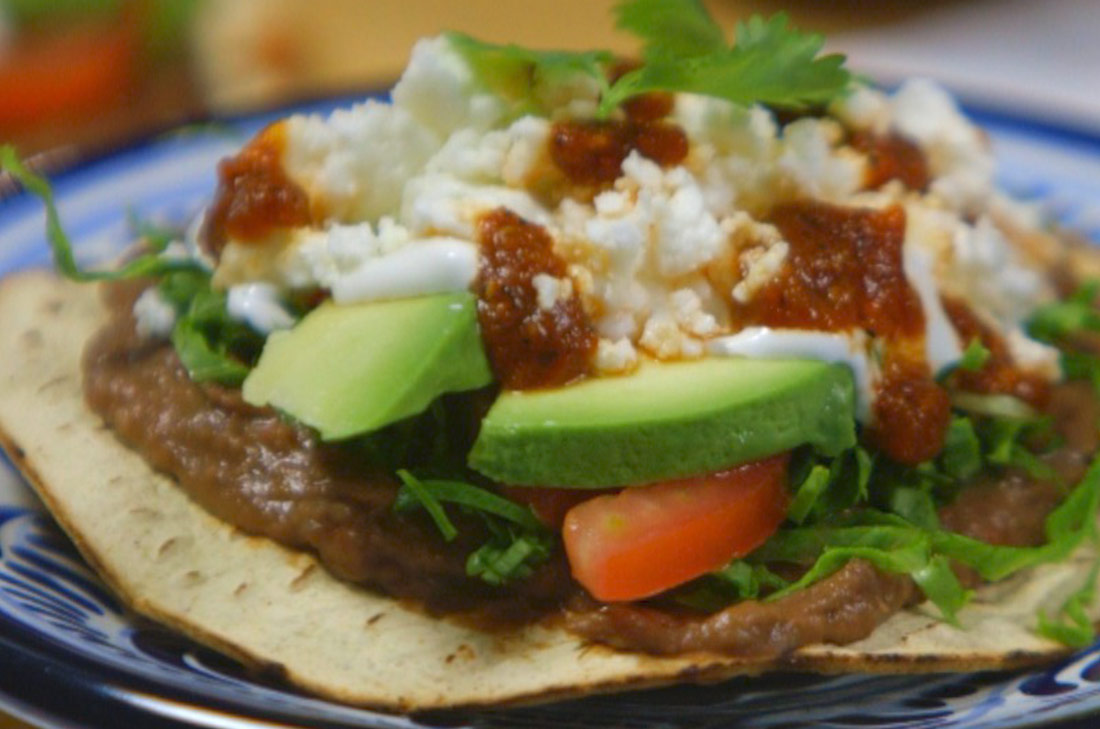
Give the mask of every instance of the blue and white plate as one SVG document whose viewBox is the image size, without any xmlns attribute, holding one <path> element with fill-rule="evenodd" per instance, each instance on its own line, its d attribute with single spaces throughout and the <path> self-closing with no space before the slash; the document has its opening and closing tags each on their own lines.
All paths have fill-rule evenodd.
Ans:
<svg viewBox="0 0 1100 729">
<path fill-rule="evenodd" d="M 781 675 L 758 679 L 740 679 L 709 687 L 679 687 L 503 711 L 399 717 L 350 708 L 307 697 L 262 676 L 249 675 L 237 665 L 124 610 L 77 555 L 6 460 L 0 454 L 0 706 L 35 722 L 86 728 L 201 727 L 236 729 L 267 727 L 555 727 L 783 727 L 996 728 L 1021 727 L 1100 714 L 1100 643 L 1044 671 L 893 677 Z M 63 218 L 83 257 L 102 260 L 128 241 L 127 214 L 131 209 L 148 218 L 187 221 L 213 192 L 215 163 L 269 119 L 252 116 L 218 127 L 159 137 L 65 171 L 53 179 Z M 1042 203 L 1061 223 L 1100 243 L 1100 138 L 987 114 L 977 116 L 990 132 L 999 157 L 1002 183 L 1016 194 Z M 43 210 L 37 201 L 19 194 L 0 202 L 0 274 L 47 263 Z M 325 111 L 330 102 L 309 109 Z"/>
</svg>

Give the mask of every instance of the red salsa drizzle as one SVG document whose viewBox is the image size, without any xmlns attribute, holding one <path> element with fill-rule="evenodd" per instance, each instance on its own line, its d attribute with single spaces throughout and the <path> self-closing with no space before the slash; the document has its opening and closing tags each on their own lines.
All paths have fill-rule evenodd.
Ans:
<svg viewBox="0 0 1100 729">
<path fill-rule="evenodd" d="M 924 191 L 930 182 L 930 175 L 925 157 L 918 145 L 906 138 L 897 134 L 877 135 L 867 131 L 856 131 L 850 139 L 851 146 L 867 156 L 868 165 L 864 184 L 867 189 L 877 189 L 895 178 L 911 190 Z"/>
<path fill-rule="evenodd" d="M 637 121 L 629 117 L 626 121 L 560 121 L 553 125 L 550 140 L 550 155 L 555 164 L 573 184 L 596 186 L 610 184 L 621 175 L 622 163 L 633 149 L 662 166 L 671 166 L 680 163 L 687 156 L 688 144 L 685 132 L 677 125 L 660 121 Z M 640 101 L 642 115 L 656 113 L 653 109 L 643 106 L 652 102 Z"/>
<path fill-rule="evenodd" d="M 503 387 L 510 389 L 550 388 L 566 384 L 588 373 L 597 342 L 593 327 L 577 293 L 558 300 L 549 310 L 540 308 L 533 280 L 536 275 L 545 274 L 559 278 L 567 275 L 566 263 L 554 253 L 552 240 L 545 228 L 526 221 L 503 207 L 483 216 L 478 223 L 478 238 L 482 248 L 477 286 L 479 323 L 492 367 Z"/>
<path fill-rule="evenodd" d="M 941 448 L 951 412 L 947 395 L 933 380 L 924 356 L 924 316 L 920 300 L 905 276 L 902 255 L 906 219 L 903 208 L 895 205 L 882 210 L 843 207 L 816 201 L 797 201 L 781 205 L 772 211 L 771 219 L 791 247 L 782 270 L 737 313 L 742 324 L 830 331 L 865 329 L 887 341 L 885 373 L 876 400 L 872 438 L 883 451 L 899 462 L 915 464 L 933 457 Z"/>
<path fill-rule="evenodd" d="M 1049 403 L 1051 392 L 1050 383 L 1040 375 L 1021 369 L 1015 365 L 1007 344 L 997 332 L 986 324 L 961 300 L 949 297 L 943 297 L 944 308 L 964 346 L 976 338 L 989 352 L 989 357 L 979 371 L 956 370 L 951 376 L 951 384 L 961 390 L 985 394 L 1005 394 L 1014 396 L 1041 410 Z"/>
<path fill-rule="evenodd" d="M 280 162 L 285 143 L 281 126 L 271 126 L 266 129 L 235 156 L 222 160 L 218 167 L 219 184 L 207 217 L 204 235 L 204 248 L 217 258 L 229 238 L 242 242 L 262 241 L 273 230 L 286 227 L 296 227 L 309 224 L 312 220 L 308 197 L 305 191 L 287 176 Z"/>
<path fill-rule="evenodd" d="M 873 425 L 868 434 L 871 441 L 881 450 L 900 463 L 915 465 L 935 457 L 943 448 L 946 431 L 951 419 L 951 404 L 946 391 L 932 378 L 924 356 L 923 340 L 906 340 L 902 342 L 891 342 L 887 350 L 882 379 L 879 384 L 873 407 Z"/>
<path fill-rule="evenodd" d="M 902 246 L 905 228 L 905 212 L 899 205 L 880 210 L 843 207 L 816 201 L 798 201 L 781 205 L 773 210 L 770 220 L 782 233 L 790 247 L 783 269 L 740 310 L 745 324 L 832 331 L 864 327 L 879 336 L 892 338 L 923 335 L 924 327 L 923 310 L 918 297 L 908 283 L 902 264 Z"/>
</svg>

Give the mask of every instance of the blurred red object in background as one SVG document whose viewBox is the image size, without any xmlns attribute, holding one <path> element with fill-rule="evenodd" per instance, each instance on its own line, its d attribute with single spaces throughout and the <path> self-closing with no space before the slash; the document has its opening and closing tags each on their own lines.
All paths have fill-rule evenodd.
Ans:
<svg viewBox="0 0 1100 729">
<path fill-rule="evenodd" d="M 133 12 L 124 12 L 113 18 L 99 18 L 74 24 L 34 30 L 17 35 L 11 48 L 0 57 L 0 135 L 47 121 L 76 120 L 121 102 L 139 83 L 139 29 Z"/>
</svg>

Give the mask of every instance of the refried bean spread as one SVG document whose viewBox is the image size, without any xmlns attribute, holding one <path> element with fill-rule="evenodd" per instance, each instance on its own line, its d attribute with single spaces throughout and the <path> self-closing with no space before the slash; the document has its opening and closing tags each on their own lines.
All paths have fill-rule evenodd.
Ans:
<svg viewBox="0 0 1100 729">
<path fill-rule="evenodd" d="M 273 411 L 246 405 L 235 390 L 192 382 L 168 342 L 152 342 L 137 335 L 131 307 L 140 287 L 116 284 L 106 291 L 113 318 L 85 350 L 85 397 L 92 408 L 154 467 L 172 476 L 203 508 L 247 533 L 264 536 L 291 547 L 312 550 L 335 576 L 414 602 L 433 612 L 488 616 L 494 623 L 541 619 L 560 620 L 580 635 L 618 646 L 661 654 L 703 650 L 753 656 L 778 656 L 813 642 L 847 643 L 865 637 L 894 612 L 917 599 L 918 592 L 909 578 L 884 574 L 859 559 L 805 590 L 772 602 L 746 600 L 708 616 L 659 603 L 600 605 L 589 599 L 571 579 L 560 554 L 538 568 L 532 577 L 498 589 L 465 576 L 464 555 L 486 535 L 475 519 L 463 520 L 458 543 L 445 544 L 425 516 L 396 514 L 391 507 L 398 487 L 393 477 L 371 463 L 351 444 L 323 444 L 305 428 L 288 423 Z M 1059 483 L 1075 483 L 1097 445 L 1097 402 L 1088 384 L 1055 386 L 1048 406 L 1063 443 L 1043 457 L 1059 478 L 1039 481 L 1013 469 L 969 487 L 939 514 L 945 527 L 995 544 L 1027 546 L 1043 541 L 1042 521 L 1064 495 Z"/>
</svg>

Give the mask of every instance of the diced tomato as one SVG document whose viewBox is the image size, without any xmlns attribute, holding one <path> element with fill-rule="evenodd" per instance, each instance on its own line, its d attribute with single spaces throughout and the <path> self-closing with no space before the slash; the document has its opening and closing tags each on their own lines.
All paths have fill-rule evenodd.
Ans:
<svg viewBox="0 0 1100 729">
<path fill-rule="evenodd" d="M 785 517 L 788 501 L 785 481 L 787 457 L 783 455 L 710 475 L 625 489 L 617 494 L 594 497 L 570 509 L 563 523 L 563 540 L 574 577 L 597 599 L 608 602 L 643 599 L 717 569 L 733 559 L 751 552 L 773 534 Z"/>
</svg>

